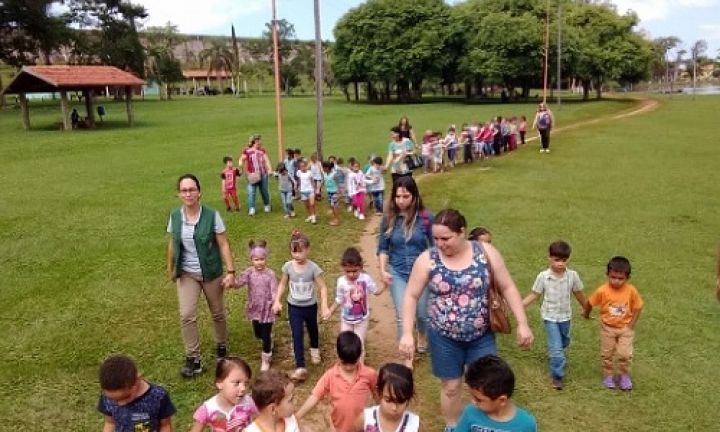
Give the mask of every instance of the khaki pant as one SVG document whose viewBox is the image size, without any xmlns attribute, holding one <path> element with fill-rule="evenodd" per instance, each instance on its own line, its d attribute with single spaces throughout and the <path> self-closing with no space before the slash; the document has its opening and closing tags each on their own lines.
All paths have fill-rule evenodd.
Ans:
<svg viewBox="0 0 720 432">
<path fill-rule="evenodd" d="M 604 376 L 614 376 L 614 367 L 613 360 L 615 353 L 617 356 L 618 369 L 620 374 L 629 374 L 633 356 L 633 352 L 634 330 L 628 327 L 620 328 L 616 328 L 601 324 L 601 355 L 603 372 Z"/>
<path fill-rule="evenodd" d="M 215 343 L 226 343 L 227 337 L 226 315 L 224 304 L 224 292 L 221 286 L 221 276 L 211 281 L 203 281 L 200 275 L 184 273 L 176 280 L 177 288 L 182 337 L 184 342 L 186 355 L 192 357 L 200 357 L 200 347 L 197 320 L 197 309 L 200 292 L 204 293 L 214 324 Z"/>
</svg>

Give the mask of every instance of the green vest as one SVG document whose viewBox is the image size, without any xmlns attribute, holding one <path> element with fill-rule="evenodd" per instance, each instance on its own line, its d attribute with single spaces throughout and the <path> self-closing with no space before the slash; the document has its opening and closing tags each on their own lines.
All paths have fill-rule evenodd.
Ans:
<svg viewBox="0 0 720 432">
<path fill-rule="evenodd" d="M 203 205 L 200 217 L 195 227 L 194 236 L 194 241 L 199 259 L 202 275 L 204 281 L 211 281 L 222 275 L 223 271 L 219 247 L 216 241 L 214 227 L 215 210 Z M 181 208 L 177 208 L 171 215 L 173 246 L 173 250 L 175 265 L 175 276 L 180 278 L 182 271 L 181 267 L 183 247 L 181 236 L 182 224 Z"/>
</svg>

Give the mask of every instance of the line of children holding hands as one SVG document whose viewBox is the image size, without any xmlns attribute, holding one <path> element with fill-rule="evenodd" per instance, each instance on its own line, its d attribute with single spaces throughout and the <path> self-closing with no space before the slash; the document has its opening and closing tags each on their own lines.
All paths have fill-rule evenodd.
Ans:
<svg viewBox="0 0 720 432">
<path fill-rule="evenodd" d="M 252 404 L 247 394 L 247 384 L 251 377 L 250 367 L 241 359 L 230 357 L 219 360 L 216 370 L 217 395 L 203 403 L 195 412 L 193 432 L 207 427 L 214 431 L 262 431 L 279 430 L 300 431 L 298 421 L 324 397 L 330 397 L 333 423 L 338 431 L 418 430 L 420 420 L 406 408 L 413 395 L 412 372 L 403 365 L 389 364 L 381 368 L 379 377 L 363 363 L 364 341 L 369 320 L 368 295 L 382 293 L 363 269 L 362 258 L 356 248 L 346 249 L 341 261 L 344 274 L 338 278 L 335 303 L 327 308 L 327 291 L 320 268 L 308 258 L 310 243 L 306 236 L 294 230 L 289 245 L 292 259 L 283 265 L 280 283 L 266 265 L 267 253 L 265 242 L 249 242 L 251 266 L 236 277 L 235 287 L 248 286 L 246 316 L 252 323 L 255 336 L 262 341 L 261 374 L 253 384 Z M 576 272 L 566 267 L 572 249 L 566 242 L 558 241 L 549 246 L 549 268 L 538 275 L 531 292 L 523 301 L 526 306 L 543 295 L 541 311 L 548 339 L 550 373 L 553 387 L 562 389 L 566 362 L 564 350 L 569 345 L 570 295 L 575 295 L 587 319 L 593 306 L 600 306 L 603 385 L 609 389 L 632 390 L 630 369 L 634 331 L 643 303 L 635 288 L 627 282 L 632 267 L 625 257 L 613 257 L 607 265 L 608 282 L 598 288 L 587 301 L 582 294 L 582 283 Z M 132 431 L 140 425 L 151 431 L 171 431 L 170 418 L 176 411 L 166 391 L 144 380 L 130 359 L 124 356 L 112 356 L 103 363 L 100 372 L 101 396 L 97 409 L 105 415 L 104 431 Z M 536 431 L 535 418 L 510 402 L 515 379 L 508 365 L 494 356 L 480 359 L 468 368 L 466 376 L 473 402 L 463 413 L 454 432 L 475 430 L 479 427 L 503 427 L 507 430 Z M 326 372 L 316 385 L 311 395 L 295 416 L 292 402 L 294 381 L 303 382 L 307 376 L 304 355 L 304 328 L 308 329 L 312 363 L 321 363 L 317 317 L 318 309 L 316 291 L 320 291 L 321 315 L 326 320 L 339 306 L 341 310 L 341 332 L 337 340 L 338 363 Z M 288 308 L 296 365 L 291 377 L 270 368 L 272 356 L 272 324 L 282 308 L 280 301 L 287 286 Z M 476 228 L 470 234 L 470 238 L 490 242 L 492 236 L 485 228 Z M 380 405 L 362 411 L 373 391 Z M 617 352 L 620 379 L 614 375 L 613 358 Z"/>
</svg>

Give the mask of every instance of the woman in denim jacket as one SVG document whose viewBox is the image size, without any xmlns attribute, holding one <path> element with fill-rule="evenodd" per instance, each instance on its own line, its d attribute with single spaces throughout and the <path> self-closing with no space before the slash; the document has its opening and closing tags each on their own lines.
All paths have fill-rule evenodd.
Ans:
<svg viewBox="0 0 720 432">
<path fill-rule="evenodd" d="M 402 302 L 409 276 L 416 258 L 424 251 L 433 245 L 431 232 L 432 216 L 423 205 L 417 186 L 413 178 L 408 176 L 398 178 L 393 185 L 390 199 L 381 223 L 378 241 L 378 255 L 380 264 L 381 282 L 389 287 L 395 308 L 398 339 L 402 334 Z M 416 308 L 418 336 L 417 341 L 417 352 L 422 353 L 427 351 L 426 331 L 428 317 L 426 293 L 419 300 Z"/>
</svg>

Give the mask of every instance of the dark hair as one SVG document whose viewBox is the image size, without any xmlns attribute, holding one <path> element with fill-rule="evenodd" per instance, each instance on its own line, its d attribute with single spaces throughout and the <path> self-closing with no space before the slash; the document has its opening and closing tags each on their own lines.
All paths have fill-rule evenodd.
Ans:
<svg viewBox="0 0 720 432">
<path fill-rule="evenodd" d="M 245 361 L 238 357 L 234 356 L 229 356 L 227 357 L 218 359 L 215 374 L 215 378 L 216 382 L 224 381 L 233 369 L 240 368 L 249 380 L 253 374 L 250 367 Z"/>
<path fill-rule="evenodd" d="M 548 252 L 549 256 L 563 259 L 567 259 L 570 257 L 572 250 L 570 245 L 564 241 L 560 240 L 554 242 L 549 245 Z"/>
<path fill-rule="evenodd" d="M 177 181 L 177 185 L 176 187 L 178 191 L 180 188 L 180 184 L 183 180 L 188 179 L 190 179 L 194 181 L 199 192 L 201 189 L 200 183 L 198 179 L 195 175 L 191 174 L 185 174 L 181 176 L 180 176 Z"/>
<path fill-rule="evenodd" d="M 341 165 L 344 163 L 344 159 L 341 157 L 339 157 L 336 162 Z"/>
<path fill-rule="evenodd" d="M 459 234 L 463 232 L 467 225 L 465 218 L 458 210 L 452 209 L 444 209 L 438 213 L 433 221 L 433 225 L 444 225 L 452 231 Z"/>
<path fill-rule="evenodd" d="M 349 165 L 355 163 L 357 161 L 355 157 L 351 157 L 349 158 L 348 158 L 347 162 Z"/>
<path fill-rule="evenodd" d="M 101 389 L 110 391 L 127 389 L 133 386 L 136 382 L 138 378 L 138 371 L 136 366 L 131 358 L 125 355 L 120 354 L 108 357 L 102 364 L 99 371 L 99 378 Z"/>
<path fill-rule="evenodd" d="M 332 162 L 328 161 L 323 161 L 322 164 L 322 168 L 325 170 L 331 170 L 334 168 L 334 164 Z"/>
<path fill-rule="evenodd" d="M 291 234 L 289 246 L 291 252 L 297 252 L 301 250 L 306 249 L 310 246 L 310 241 L 308 237 L 303 234 L 296 228 Z"/>
<path fill-rule="evenodd" d="M 399 126 L 395 126 L 391 128 L 390 131 L 394 133 L 399 134 L 401 133 L 401 130 Z"/>
<path fill-rule="evenodd" d="M 350 247 L 345 250 L 342 256 L 341 262 L 341 266 L 363 266 L 363 260 L 361 255 L 358 249 L 354 247 Z"/>
<path fill-rule="evenodd" d="M 406 123 L 407 129 L 408 130 L 412 129 L 412 127 L 407 116 L 403 116 L 399 119 L 397 127 L 400 128 L 402 128 L 401 127 L 403 120 L 404 119 Z"/>
<path fill-rule="evenodd" d="M 382 165 L 383 163 L 383 161 L 382 157 L 378 156 L 376 156 L 376 157 L 372 159 L 372 162 L 378 165 Z"/>
<path fill-rule="evenodd" d="M 505 394 L 509 399 L 512 396 L 515 384 L 515 379 L 513 371 L 505 361 L 496 355 L 488 355 L 478 359 L 469 365 L 465 374 L 465 382 L 472 389 L 480 391 L 489 398 L 494 400 Z"/>
<path fill-rule="evenodd" d="M 230 161 L 233 161 L 233 158 L 230 156 L 225 156 L 223 159 L 223 163 L 225 163 L 225 164 Z"/>
<path fill-rule="evenodd" d="M 343 331 L 337 336 L 336 348 L 338 357 L 342 363 L 349 364 L 356 364 L 362 355 L 362 341 L 358 335 L 351 331 Z"/>
<path fill-rule="evenodd" d="M 622 256 L 614 256 L 607 264 L 607 274 L 609 275 L 610 271 L 621 272 L 625 274 L 629 279 L 631 272 L 631 265 L 629 261 L 626 257 Z"/>
<path fill-rule="evenodd" d="M 288 375 L 284 372 L 274 369 L 259 373 L 252 386 L 251 396 L 258 410 L 261 410 L 274 403 L 279 403 L 285 396 L 285 388 L 291 381 Z"/>
<path fill-rule="evenodd" d="M 276 171 L 279 173 L 287 172 L 287 168 L 283 162 L 279 162 L 276 168 Z"/>
<path fill-rule="evenodd" d="M 396 363 L 387 363 L 382 366 L 378 372 L 378 376 L 376 386 L 377 394 L 382 397 L 384 389 L 388 388 L 390 394 L 393 402 L 402 404 L 411 400 L 415 396 L 414 387 L 413 374 L 411 369 L 403 365 Z"/>
<path fill-rule="evenodd" d="M 412 234 L 417 216 L 421 212 L 425 209 L 415 180 L 410 176 L 401 176 L 394 181 L 391 190 L 391 195 L 386 207 L 386 222 L 387 224 L 385 234 L 390 235 L 394 229 L 396 219 L 400 212 L 396 205 L 397 190 L 402 187 L 409 192 L 413 198 L 414 206 L 410 212 L 410 216 L 404 220 L 403 229 L 407 240 Z"/>
<path fill-rule="evenodd" d="M 286 152 L 289 157 L 295 156 L 294 155 L 294 151 L 295 153 L 294 149 L 289 148 L 285 150 L 287 151 Z"/>
<path fill-rule="evenodd" d="M 483 227 L 474 227 L 470 232 L 468 236 L 469 240 L 476 241 L 478 241 L 480 237 L 487 234 L 491 234 L 491 233 L 487 228 Z"/>
<path fill-rule="evenodd" d="M 328 156 L 327 160 L 330 161 L 336 161 L 337 159 L 337 157 L 333 155 L 329 155 L 331 156 Z"/>
</svg>

